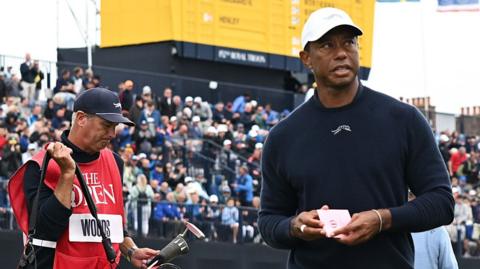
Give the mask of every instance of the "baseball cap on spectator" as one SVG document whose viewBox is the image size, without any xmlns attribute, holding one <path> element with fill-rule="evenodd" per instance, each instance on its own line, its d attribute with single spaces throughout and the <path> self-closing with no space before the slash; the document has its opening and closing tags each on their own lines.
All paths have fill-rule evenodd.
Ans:
<svg viewBox="0 0 480 269">
<path fill-rule="evenodd" d="M 120 101 L 118 95 L 112 91 L 104 88 L 93 88 L 82 93 L 77 97 L 74 103 L 74 112 L 81 111 L 86 113 L 95 115 L 107 121 L 117 123 L 123 123 L 130 126 L 134 126 L 135 124 L 127 118 L 122 115 L 122 109 Z"/>
<path fill-rule="evenodd" d="M 36 150 L 37 149 L 37 145 L 34 143 L 30 143 L 27 148 L 28 151 L 32 150 Z"/>
<path fill-rule="evenodd" d="M 147 121 L 146 120 L 142 120 L 141 123 L 141 125 L 146 125 L 147 123 Z"/>
<path fill-rule="evenodd" d="M 328 32 L 333 29 L 340 26 L 348 26 L 354 31 L 356 35 L 362 35 L 363 33 L 359 27 L 355 25 L 350 17 L 347 13 L 342 10 L 335 8 L 328 7 L 326 8 L 322 8 L 315 11 L 311 14 L 304 25 L 302 32 L 302 37 L 301 39 L 302 47 L 304 50 L 308 42 L 316 41 L 322 37 Z"/>
<path fill-rule="evenodd" d="M 228 185 L 224 185 L 221 189 L 222 193 L 230 193 L 231 191 L 229 186 Z"/>
<path fill-rule="evenodd" d="M 261 143 L 256 143 L 255 145 L 255 149 L 262 149 L 263 148 L 263 144 Z"/>
<path fill-rule="evenodd" d="M 187 96 L 185 99 L 185 102 L 193 102 L 193 98 L 191 96 Z"/>
<path fill-rule="evenodd" d="M 151 94 L 151 90 L 150 86 L 147 85 L 143 87 L 142 91 L 142 95 L 146 95 Z"/>
<path fill-rule="evenodd" d="M 217 133 L 217 129 L 213 126 L 209 126 L 207 129 L 207 133 L 211 133 L 216 134 Z"/>
<path fill-rule="evenodd" d="M 449 137 L 447 135 L 443 134 L 440 136 L 440 141 L 444 142 L 448 142 L 449 141 Z"/>
<path fill-rule="evenodd" d="M 253 130 L 251 130 L 248 132 L 248 136 L 252 137 L 256 137 L 258 135 L 257 131 Z"/>
<path fill-rule="evenodd" d="M 212 194 L 211 196 L 210 194 L 209 200 L 211 203 L 214 202 L 218 202 L 218 196 L 214 194 Z"/>
<path fill-rule="evenodd" d="M 139 155 L 138 153 L 138 158 L 139 160 L 147 158 L 147 155 L 144 153 L 140 153 Z"/>
<path fill-rule="evenodd" d="M 453 188 L 452 186 L 452 193 L 459 193 L 460 192 L 459 188 L 454 186 Z"/>
<path fill-rule="evenodd" d="M 190 107 L 186 106 L 185 108 L 184 106 L 183 112 L 182 110 L 183 114 L 182 117 L 188 118 L 187 119 L 192 117 L 192 111 Z"/>
<path fill-rule="evenodd" d="M 227 125 L 223 124 L 220 124 L 217 129 L 218 132 L 227 132 L 228 130 L 228 129 Z"/>
<path fill-rule="evenodd" d="M 202 103 L 202 98 L 198 96 L 196 98 L 195 96 L 194 103 Z"/>
<path fill-rule="evenodd" d="M 172 116 L 170 119 L 170 122 L 177 121 L 177 117 L 176 116 Z"/>
<path fill-rule="evenodd" d="M 251 128 L 251 130 L 257 131 L 257 133 L 260 129 L 261 128 L 257 125 L 253 125 Z"/>
<path fill-rule="evenodd" d="M 192 121 L 195 122 L 200 122 L 200 117 L 196 115 L 197 116 L 193 116 Z"/>
<path fill-rule="evenodd" d="M 225 141 L 224 139 L 223 145 L 226 146 L 227 145 L 231 145 L 232 144 L 231 140 L 227 139 Z"/>
<path fill-rule="evenodd" d="M 190 182 L 193 182 L 194 180 L 192 177 L 188 176 L 184 178 L 186 179 L 184 180 L 186 184 Z"/>
<path fill-rule="evenodd" d="M 251 100 L 250 103 L 252 106 L 252 107 L 256 107 L 258 103 L 257 102 L 256 100 Z"/>
</svg>

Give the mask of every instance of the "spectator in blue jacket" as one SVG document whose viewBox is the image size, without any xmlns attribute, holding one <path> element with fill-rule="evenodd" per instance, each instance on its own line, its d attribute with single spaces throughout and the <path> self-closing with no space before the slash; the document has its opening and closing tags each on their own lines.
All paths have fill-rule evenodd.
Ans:
<svg viewBox="0 0 480 269">
<path fill-rule="evenodd" d="M 180 220 L 181 218 L 180 211 L 174 200 L 174 194 L 173 192 L 169 192 L 166 197 L 167 201 L 158 203 L 155 208 L 154 211 L 154 219 L 156 220 L 165 221 L 163 222 L 170 220 Z"/>
<path fill-rule="evenodd" d="M 236 181 L 233 185 L 233 187 L 242 206 L 251 206 L 252 201 L 253 197 L 253 179 L 251 175 L 249 174 L 247 166 L 241 166 L 239 170 L 240 175 L 239 176 L 236 180 Z"/>
<path fill-rule="evenodd" d="M 235 243 L 238 241 L 236 240 L 237 236 L 239 227 L 239 213 L 238 209 L 234 206 L 235 202 L 234 198 L 230 197 L 227 201 L 227 206 L 222 210 L 221 221 L 222 225 L 225 225 L 230 227 L 232 231 L 233 239 L 233 243 Z"/>
<path fill-rule="evenodd" d="M 169 238 L 173 238 L 178 232 L 183 223 L 179 222 L 183 219 L 182 218 L 180 210 L 176 203 L 173 192 L 169 192 L 166 196 L 166 201 L 158 202 L 154 209 L 153 220 L 154 224 L 155 222 L 154 228 L 159 236 Z"/>
<path fill-rule="evenodd" d="M 161 115 L 159 111 L 155 107 L 154 103 L 152 101 L 148 101 L 150 102 L 147 102 L 145 108 L 142 112 L 142 114 L 140 117 L 140 122 L 144 121 L 144 120 L 148 123 L 154 124 L 152 125 L 154 126 L 160 126 L 162 122 L 161 121 Z"/>
<path fill-rule="evenodd" d="M 164 165 L 160 162 L 157 162 L 155 165 L 154 169 L 152 170 L 150 174 L 150 178 L 151 180 L 153 179 L 158 180 L 159 183 L 162 183 L 164 179 L 163 166 Z"/>
<path fill-rule="evenodd" d="M 235 113 L 243 113 L 244 111 L 245 104 L 250 101 L 251 98 L 249 93 L 244 93 L 243 95 L 236 97 L 233 103 L 232 110 Z"/>
</svg>

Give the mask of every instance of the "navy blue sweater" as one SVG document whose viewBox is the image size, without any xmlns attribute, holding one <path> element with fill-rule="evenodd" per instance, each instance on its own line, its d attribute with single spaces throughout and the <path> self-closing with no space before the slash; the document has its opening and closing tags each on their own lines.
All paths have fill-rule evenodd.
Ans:
<svg viewBox="0 0 480 269">
<path fill-rule="evenodd" d="M 265 143 L 262 160 L 262 170 L 263 182 L 261 194 L 261 209 L 259 213 L 259 229 L 266 242 L 272 247 L 290 249 L 289 268 L 413 268 L 414 252 L 410 232 L 422 231 L 450 223 L 453 218 L 454 203 L 447 171 L 434 140 L 432 131 L 421 113 L 415 108 L 361 85 L 352 103 L 339 108 L 325 108 L 315 95 L 272 129 Z M 290 236 L 289 231 L 291 218 L 303 211 L 319 209 L 324 204 L 333 209 L 348 209 L 351 214 L 372 209 L 390 208 L 392 216 L 392 229 L 379 234 L 366 243 L 351 247 L 339 243 L 332 239 L 323 239 L 307 242 Z M 407 188 L 411 189 L 418 199 L 407 203 Z"/>
</svg>

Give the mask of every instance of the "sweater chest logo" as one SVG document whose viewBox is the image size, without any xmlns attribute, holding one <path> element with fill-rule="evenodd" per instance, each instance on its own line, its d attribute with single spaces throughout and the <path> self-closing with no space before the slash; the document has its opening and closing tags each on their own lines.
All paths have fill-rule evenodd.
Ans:
<svg viewBox="0 0 480 269">
<path fill-rule="evenodd" d="M 331 130 L 331 132 L 334 134 L 332 135 L 337 135 L 339 133 L 343 131 L 352 132 L 351 129 L 352 128 L 348 125 L 342 125 L 338 126 L 335 130 Z"/>
</svg>

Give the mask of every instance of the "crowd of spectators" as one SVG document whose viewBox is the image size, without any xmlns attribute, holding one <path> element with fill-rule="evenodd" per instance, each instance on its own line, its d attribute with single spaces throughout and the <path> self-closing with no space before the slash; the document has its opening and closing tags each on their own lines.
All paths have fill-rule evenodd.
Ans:
<svg viewBox="0 0 480 269">
<path fill-rule="evenodd" d="M 454 220 L 447 228 L 456 254 L 466 257 L 475 257 L 480 258 L 480 181 L 480 148 L 479 137 L 475 136 L 467 136 L 454 132 L 443 132 L 438 134 L 439 149 L 443 157 L 450 174 L 452 181 L 452 188 L 455 201 L 454 216 Z"/>
<path fill-rule="evenodd" d="M 119 83 L 117 89 L 111 89 L 119 94 L 123 111 L 137 126 L 131 127 L 121 124 L 116 128 L 117 136 L 111 141 L 110 148 L 121 156 L 125 164 L 123 176 L 125 206 L 129 229 L 143 236 L 153 235 L 172 238 L 179 231 L 183 220 L 194 222 L 204 230 L 210 240 L 227 240 L 233 242 L 259 239 L 256 227 L 256 212 L 259 207 L 259 194 L 261 181 L 259 164 L 264 141 L 270 128 L 287 115 L 273 110 L 270 104 L 263 105 L 252 99 L 247 92 L 234 100 L 210 104 L 198 96 L 176 96 L 172 88 L 154 89 L 147 85 L 138 86 L 133 80 L 126 80 Z M 28 54 L 20 68 L 22 75 L 17 86 L 12 88 L 16 75 L 3 70 L 0 74 L 0 85 L 6 85 L 0 100 L 0 176 L 4 181 L 47 142 L 59 140 L 61 133 L 69 129 L 75 96 L 91 88 L 102 86 L 101 78 L 91 71 L 76 67 L 72 70 L 62 70 L 52 90 L 47 92 L 46 101 L 40 101 L 41 79 L 33 92 L 26 89 L 31 81 L 27 73 L 39 68 Z M 10 211 L 4 183 L 0 192 L 0 215 L 3 209 Z M 3 218 L 9 223 L 0 227 L 12 226 L 11 216 Z"/>
<path fill-rule="evenodd" d="M 110 144 L 110 148 L 121 156 L 125 164 L 123 176 L 125 206 L 129 229 L 141 236 L 156 236 L 172 238 L 181 231 L 183 220 L 191 221 L 200 227 L 207 236 L 207 240 L 242 241 L 261 241 L 256 225 L 256 221 L 261 183 L 260 165 L 263 143 L 271 128 L 289 112 L 276 112 L 269 104 L 260 104 L 247 93 L 232 100 L 210 104 L 198 96 L 176 96 L 173 88 L 153 89 L 147 85 L 138 86 L 132 79 L 119 82 L 117 89 L 111 89 L 119 94 L 123 111 L 135 123 L 135 127 L 120 125 L 116 128 L 117 136 Z M 75 97 L 82 92 L 91 88 L 102 86 L 101 77 L 91 71 L 76 66 L 73 70 L 62 70 L 52 91 L 46 91 L 46 101 L 40 101 L 39 96 L 44 75 L 28 53 L 19 69 L 22 76 L 13 73 L 11 66 L 0 70 L 0 188 L 0 228 L 11 228 L 15 226 L 6 192 L 6 183 L 11 174 L 48 142 L 59 140 L 61 133 L 69 128 Z M 480 140 L 478 136 L 467 136 L 456 133 L 443 132 L 436 134 L 440 151 L 450 172 L 455 200 L 455 221 L 447 227 L 457 256 L 480 257 Z"/>
</svg>

